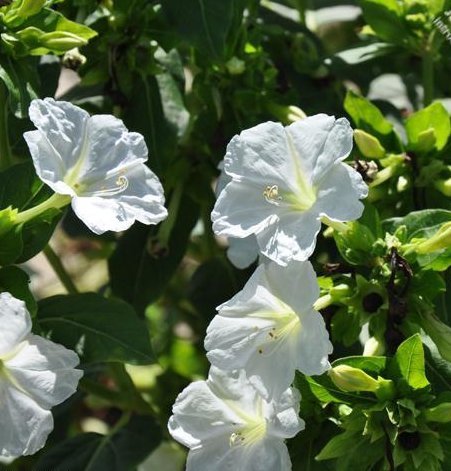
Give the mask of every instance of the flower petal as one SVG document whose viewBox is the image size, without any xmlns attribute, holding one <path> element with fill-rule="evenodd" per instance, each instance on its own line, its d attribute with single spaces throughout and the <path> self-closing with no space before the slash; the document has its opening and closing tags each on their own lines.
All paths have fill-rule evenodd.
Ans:
<svg viewBox="0 0 451 471">
<path fill-rule="evenodd" d="M 240 269 L 244 269 L 251 265 L 257 258 L 259 253 L 259 249 L 255 235 L 251 235 L 242 239 L 238 238 L 230 237 L 228 239 L 229 246 L 227 252 L 227 256 L 228 258 L 234 266 Z"/>
<path fill-rule="evenodd" d="M 343 164 L 338 164 L 333 167 L 325 176 L 322 180 L 318 190 L 318 199 L 314 209 L 321 215 L 325 215 L 333 220 L 340 221 L 350 221 L 358 219 L 362 214 L 364 207 L 359 200 L 366 197 L 368 193 L 368 188 L 359 173 L 347 165 Z"/>
<path fill-rule="evenodd" d="M 26 340 L 25 344 L 15 356 L 3 363 L 17 384 L 25 391 L 42 407 L 48 409 L 55 405 L 60 403 L 75 393 L 79 381 L 83 374 L 81 370 L 74 369 L 80 361 L 76 353 L 60 345 L 36 335 L 31 334 Z"/>
<path fill-rule="evenodd" d="M 273 401 L 271 404 L 274 408 L 274 417 L 270 424 L 270 434 L 273 436 L 277 436 L 283 438 L 292 438 L 305 428 L 305 422 L 299 417 L 299 413 L 301 398 L 299 391 L 295 388 L 289 388 L 277 398 L 277 401 Z"/>
<path fill-rule="evenodd" d="M 12 386 L 2 378 L 0 380 L 0 414 L 1 418 L 0 437 L 0 456 L 16 456 L 33 454 L 43 447 L 46 441 L 48 434 L 53 430 L 53 418 L 51 412 L 42 408 L 30 397 Z"/>
<path fill-rule="evenodd" d="M 68 170 L 76 164 L 80 157 L 86 142 L 87 124 L 90 115 L 80 108 L 64 101 L 56 101 L 50 97 L 43 100 L 32 100 L 29 110 L 30 118 L 39 131 L 25 132 L 24 136 L 29 146 L 35 167 L 39 177 L 53 188 L 52 184 L 63 180 Z"/>
<path fill-rule="evenodd" d="M 301 330 L 300 335 L 297 339 L 296 355 L 297 361 L 297 369 L 306 375 L 319 375 L 327 371 L 330 367 L 328 356 L 332 352 L 333 348 L 329 339 L 329 335 L 322 317 L 320 313 L 312 309 L 302 314 L 301 321 Z"/>
<path fill-rule="evenodd" d="M 0 356 L 3 355 L 8 354 L 16 348 L 18 344 L 24 340 L 31 330 L 31 319 L 24 302 L 15 298 L 10 293 L 4 292 L 0 294 L 0 325 L 2 326 L 0 330 Z"/>
<path fill-rule="evenodd" d="M 303 261 L 308 259 L 313 252 L 316 244 L 316 237 L 321 228 L 321 224 L 317 215 L 311 210 L 304 212 L 296 212 L 290 213 L 286 212 L 282 215 L 277 223 L 257 234 L 257 241 L 262 252 L 265 256 L 279 264 L 285 266 L 292 260 L 298 260 Z"/>
<path fill-rule="evenodd" d="M 294 147 L 298 154 L 298 161 L 302 163 L 304 170 L 310 177 L 312 185 L 318 185 L 331 166 L 337 161 L 342 160 L 348 156 L 352 149 L 353 132 L 347 119 L 343 118 L 335 120 L 335 117 L 324 114 L 318 114 L 295 122 L 286 128 L 287 135 L 291 138 Z"/>
<path fill-rule="evenodd" d="M 268 227 L 276 221 L 277 217 L 274 213 L 273 206 L 264 199 L 263 192 L 265 189 L 264 185 L 258 186 L 232 181 L 227 185 L 218 198 L 211 214 L 214 232 L 218 235 L 224 235 L 232 237 L 243 238 L 259 232 Z"/>
</svg>

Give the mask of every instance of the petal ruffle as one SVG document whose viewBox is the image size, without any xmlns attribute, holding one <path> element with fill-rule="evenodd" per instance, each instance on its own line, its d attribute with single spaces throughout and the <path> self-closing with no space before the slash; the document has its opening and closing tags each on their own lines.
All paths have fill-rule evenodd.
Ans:
<svg viewBox="0 0 451 471">
<path fill-rule="evenodd" d="M 24 340 L 31 330 L 31 319 L 24 302 L 15 298 L 10 293 L 4 292 L 0 294 L 0 361 L 2 355 L 7 355 L 13 352 L 16 348 L 18 344 Z"/>
</svg>

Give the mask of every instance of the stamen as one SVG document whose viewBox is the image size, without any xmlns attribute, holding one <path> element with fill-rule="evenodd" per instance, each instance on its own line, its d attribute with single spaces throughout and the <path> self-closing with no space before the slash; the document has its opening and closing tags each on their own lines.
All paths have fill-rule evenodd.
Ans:
<svg viewBox="0 0 451 471">
<path fill-rule="evenodd" d="M 238 431 L 234 432 L 230 435 L 229 443 L 230 447 L 235 446 L 248 446 L 253 444 L 261 440 L 265 437 L 267 431 L 267 427 L 266 420 L 261 417 L 255 417 L 249 421 L 246 426 L 245 426 Z"/>
<path fill-rule="evenodd" d="M 84 196 L 112 196 L 120 193 L 126 190 L 129 186 L 129 182 L 126 176 L 121 175 L 116 179 L 115 184 L 116 186 L 111 188 L 107 188 L 104 184 L 100 190 L 90 191 L 84 191 L 80 193 Z"/>
<path fill-rule="evenodd" d="M 265 197 L 266 201 L 273 204 L 277 202 L 282 200 L 282 198 L 279 194 L 278 189 L 278 185 L 268 185 L 263 192 L 263 196 Z"/>
</svg>

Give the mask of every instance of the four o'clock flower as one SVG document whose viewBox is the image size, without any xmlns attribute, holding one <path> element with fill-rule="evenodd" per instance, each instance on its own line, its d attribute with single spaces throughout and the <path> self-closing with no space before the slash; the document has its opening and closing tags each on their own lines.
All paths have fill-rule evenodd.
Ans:
<svg viewBox="0 0 451 471">
<path fill-rule="evenodd" d="M 44 446 L 47 437 L 53 428 L 53 419 L 49 408 L 62 402 L 75 392 L 83 372 L 74 368 L 79 362 L 78 356 L 71 350 L 31 333 L 31 319 L 23 301 L 18 300 L 8 293 L 0 293 L 0 415 L 1 419 L 0 436 L 0 456 L 10 456 L 29 455 L 34 453 Z"/>
<path fill-rule="evenodd" d="M 97 115 L 90 117 L 86 111 L 67 102 L 47 98 L 43 100 L 32 100 L 28 115 L 38 129 L 23 134 L 29 147 L 38 176 L 57 193 L 39 206 L 17 215 L 17 223 L 25 222 L 49 207 L 63 207 L 70 202 L 75 213 L 94 233 L 101 234 L 107 230 L 120 231 L 128 229 L 136 220 L 146 224 L 155 224 L 163 220 L 168 214 L 164 206 L 163 189 L 157 177 L 145 164 L 147 157 L 147 149 L 142 135 L 127 130 L 122 121 L 110 115 Z"/>
<path fill-rule="evenodd" d="M 291 469 L 291 463 L 284 439 L 293 437 L 304 428 L 304 422 L 298 416 L 300 397 L 297 390 L 289 388 L 272 400 L 264 399 L 251 385 L 242 370 L 225 373 L 217 368 L 212 367 L 207 381 L 200 381 L 192 383 L 179 395 L 173 407 L 173 414 L 168 425 L 171 435 L 179 442 L 190 448 L 187 463 L 187 471 L 287 471 Z"/>
<path fill-rule="evenodd" d="M 267 122 L 244 131 L 229 142 L 224 162 L 224 171 L 232 179 L 221 192 L 212 213 L 213 229 L 216 234 L 231 237 L 243 238 L 255 233 L 261 253 L 284 266 L 291 260 L 306 260 L 313 252 L 322 220 L 340 222 L 358 219 L 364 209 L 359 199 L 366 197 L 368 190 L 360 175 L 350 167 L 342 162 L 349 154 L 352 148 L 353 131 L 346 119 L 319 114 L 296 122 L 284 128 L 280 123 Z"/>
<path fill-rule="evenodd" d="M 332 352 L 332 347 L 322 316 L 312 307 L 320 294 L 314 270 L 309 262 L 292 261 L 285 268 L 273 262 L 260 265 L 242 290 L 231 299 L 218 307 L 218 313 L 208 327 L 205 343 L 208 358 L 212 365 L 225 370 L 244 369 L 251 383 L 266 397 L 276 397 L 292 383 L 296 369 L 307 375 L 318 375 L 329 369 L 328 354 Z"/>
</svg>

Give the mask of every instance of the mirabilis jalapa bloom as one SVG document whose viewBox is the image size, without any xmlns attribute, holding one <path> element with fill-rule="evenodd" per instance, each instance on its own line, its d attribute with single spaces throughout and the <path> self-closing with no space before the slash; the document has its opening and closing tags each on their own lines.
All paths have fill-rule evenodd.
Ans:
<svg viewBox="0 0 451 471">
<path fill-rule="evenodd" d="M 164 206 L 163 189 L 157 177 L 145 164 L 147 157 L 147 148 L 142 135 L 127 130 L 122 121 L 111 115 L 95 115 L 91 117 L 86 111 L 67 102 L 47 98 L 43 100 L 32 100 L 28 114 L 38 130 L 24 133 L 39 178 L 53 189 L 56 194 L 40 205 L 17 215 L 17 222 L 25 222 L 46 209 L 65 206 L 70 202 L 75 213 L 94 233 L 101 234 L 106 231 L 122 231 L 128 229 L 136 220 L 146 224 L 155 224 L 163 220 L 168 214 Z"/>
<path fill-rule="evenodd" d="M 58 344 L 31 333 L 31 319 L 24 302 L 15 298 L 9 293 L 0 293 L 0 415 L 1 419 L 0 436 L 0 456 L 7 457 L 33 454 L 43 447 L 49 434 L 53 428 L 53 417 L 49 409 L 65 400 L 75 392 L 83 372 L 74 368 L 80 363 L 77 354 Z"/>
<path fill-rule="evenodd" d="M 212 365 L 225 370 L 244 369 L 250 382 L 265 397 L 276 397 L 292 383 L 296 369 L 307 375 L 320 375 L 330 368 L 328 356 L 333 350 L 322 316 L 312 307 L 319 296 L 319 289 L 315 273 L 310 262 L 291 261 L 285 268 L 273 262 L 261 264 L 256 270 L 242 290 L 228 301 L 218 307 L 218 313 L 213 319 L 208 328 L 205 343 L 208 358 Z"/>
<path fill-rule="evenodd" d="M 364 207 L 359 200 L 367 196 L 368 189 L 358 172 L 342 162 L 351 153 L 353 133 L 348 121 L 344 118 L 336 119 L 332 116 L 320 114 L 297 121 L 286 127 L 274 122 L 262 123 L 235 136 L 228 145 L 224 163 L 224 172 L 232 179 L 220 193 L 212 214 L 213 229 L 216 234 L 229 237 L 242 238 L 255 234 L 261 253 L 284 266 L 291 260 L 307 260 L 314 250 L 322 220 L 331 224 L 355 220 L 361 216 Z"/>
<path fill-rule="evenodd" d="M 198 381 L 190 384 L 178 397 L 173 407 L 173 412 L 168 425 L 169 431 L 175 439 L 190 449 L 187 461 L 186 471 L 291 471 L 291 463 L 284 439 L 293 437 L 304 428 L 304 422 L 298 417 L 300 396 L 297 390 L 290 388 L 286 390 L 279 396 L 270 401 L 264 399 L 248 381 L 243 371 L 224 372 L 212 366 L 207 381 Z"/>
</svg>

